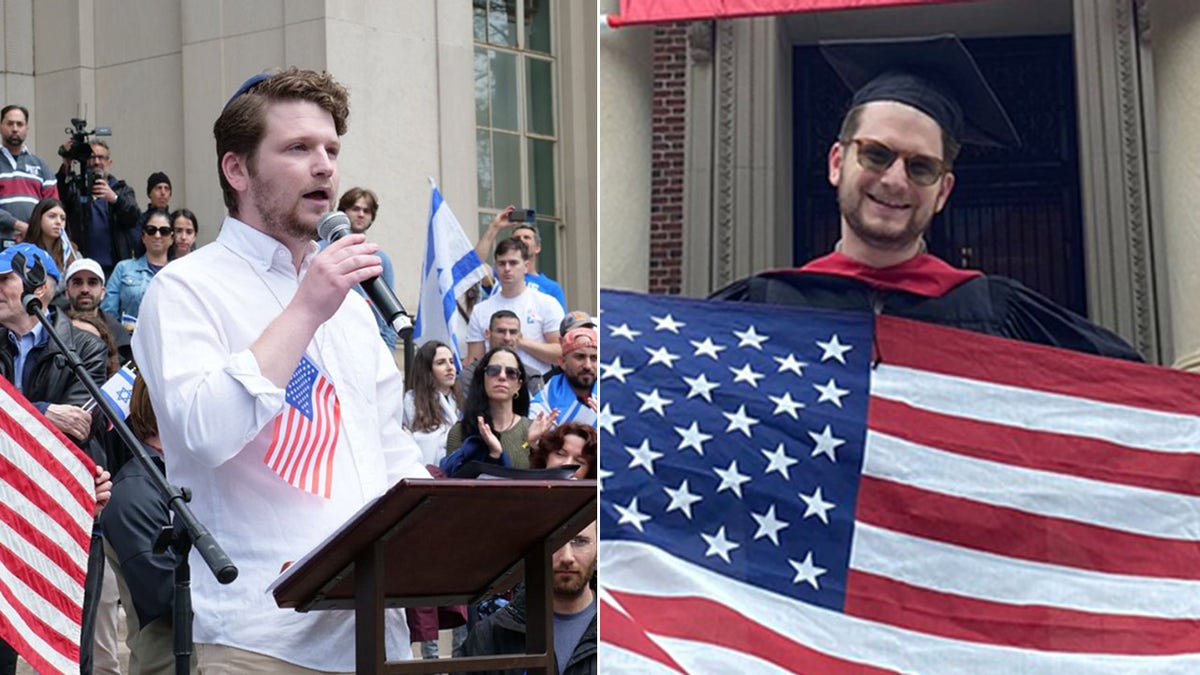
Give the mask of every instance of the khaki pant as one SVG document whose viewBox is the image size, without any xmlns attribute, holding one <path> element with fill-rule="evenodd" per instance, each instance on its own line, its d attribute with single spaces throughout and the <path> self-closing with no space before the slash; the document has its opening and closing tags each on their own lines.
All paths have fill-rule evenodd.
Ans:
<svg viewBox="0 0 1200 675">
<path fill-rule="evenodd" d="M 201 675 L 238 675 L 242 674 L 283 675 L 316 675 L 328 673 L 330 671 L 320 671 L 302 667 L 270 656 L 223 645 L 197 643 L 194 647 Z"/>
</svg>

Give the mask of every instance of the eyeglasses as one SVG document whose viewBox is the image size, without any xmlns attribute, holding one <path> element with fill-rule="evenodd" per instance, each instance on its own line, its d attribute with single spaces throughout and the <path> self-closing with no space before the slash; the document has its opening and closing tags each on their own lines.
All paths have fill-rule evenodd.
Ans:
<svg viewBox="0 0 1200 675">
<path fill-rule="evenodd" d="M 873 172 L 882 173 L 888 170 L 898 157 L 904 159 L 905 174 L 914 184 L 925 187 L 933 185 L 950 169 L 941 159 L 922 154 L 899 152 L 879 141 L 868 138 L 857 138 L 842 142 L 855 145 L 857 149 L 857 161 L 860 167 Z"/>
<path fill-rule="evenodd" d="M 175 231 L 173 227 L 167 226 L 158 227 L 152 226 L 144 226 L 143 230 L 145 234 L 152 236 L 159 235 L 165 237 L 172 235 Z"/>
<path fill-rule="evenodd" d="M 502 373 L 506 375 L 508 379 L 520 379 L 520 372 L 517 368 L 504 366 L 490 365 L 485 368 L 485 374 L 490 377 L 499 377 Z"/>
<path fill-rule="evenodd" d="M 90 157 L 91 160 L 102 161 L 107 161 L 111 157 L 108 155 L 92 154 Z"/>
</svg>

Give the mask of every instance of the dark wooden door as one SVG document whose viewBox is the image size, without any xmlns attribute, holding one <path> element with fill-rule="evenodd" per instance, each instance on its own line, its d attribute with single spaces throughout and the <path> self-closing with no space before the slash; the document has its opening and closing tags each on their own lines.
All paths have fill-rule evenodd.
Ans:
<svg viewBox="0 0 1200 675">
<path fill-rule="evenodd" d="M 965 146 L 955 166 L 957 182 L 946 209 L 934 219 L 928 237 L 930 252 L 956 266 L 1012 277 L 1076 312 L 1087 314 L 1077 144 L 1074 68 L 1070 35 L 964 40 L 1009 113 L 1023 142 L 1019 149 L 1000 149 Z M 851 96 L 814 46 L 798 46 L 794 54 L 795 89 L 794 256 L 796 265 L 831 251 L 840 233 L 835 191 L 827 182 L 826 157 Z"/>
</svg>

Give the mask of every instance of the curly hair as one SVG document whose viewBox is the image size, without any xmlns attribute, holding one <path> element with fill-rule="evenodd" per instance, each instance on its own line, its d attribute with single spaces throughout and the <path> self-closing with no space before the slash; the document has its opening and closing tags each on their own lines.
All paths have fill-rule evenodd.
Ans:
<svg viewBox="0 0 1200 675">
<path fill-rule="evenodd" d="M 576 422 L 570 422 L 555 427 L 540 438 L 536 446 L 531 445 L 530 452 L 530 468 L 547 468 L 549 457 L 562 448 L 567 436 L 575 436 L 583 439 L 583 459 L 586 471 L 584 478 L 594 479 L 596 475 L 597 453 L 598 442 L 596 430 L 591 426 Z"/>
<path fill-rule="evenodd" d="M 253 167 L 260 144 L 266 132 L 266 115 L 268 104 L 280 101 L 310 101 L 332 115 L 338 137 L 346 133 L 349 114 L 349 92 L 328 73 L 302 69 L 293 66 L 276 72 L 228 102 L 213 126 L 216 147 L 218 174 L 225 204 L 231 215 L 238 216 L 238 197 L 221 168 L 222 159 L 228 152 L 243 156 L 249 166 Z"/>
<path fill-rule="evenodd" d="M 417 351 L 413 359 L 412 366 L 406 371 L 406 389 L 413 392 L 415 413 L 412 425 L 412 431 L 433 431 L 444 423 L 442 407 L 438 399 L 438 385 L 433 372 L 433 367 L 438 349 L 446 349 L 452 353 L 451 348 L 445 343 L 435 340 L 424 343 Z M 462 402 L 461 389 L 457 379 L 451 389 L 451 393 L 461 408 Z"/>
<path fill-rule="evenodd" d="M 491 403 L 487 396 L 485 385 L 486 368 L 497 353 L 504 352 L 511 354 L 516 361 L 520 379 L 518 394 L 512 403 L 514 414 L 520 417 L 527 417 L 530 404 L 530 396 L 526 384 L 528 380 L 524 365 L 515 351 L 506 347 L 495 347 L 484 354 L 475 368 L 463 407 L 462 429 L 464 437 L 480 434 L 476 417 L 482 416 L 486 424 L 492 428 Z"/>
</svg>

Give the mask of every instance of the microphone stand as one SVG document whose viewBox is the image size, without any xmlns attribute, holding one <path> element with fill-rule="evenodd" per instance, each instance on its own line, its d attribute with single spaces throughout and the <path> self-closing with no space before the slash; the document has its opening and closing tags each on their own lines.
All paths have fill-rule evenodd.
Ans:
<svg viewBox="0 0 1200 675">
<path fill-rule="evenodd" d="M 414 358 L 413 333 L 413 327 L 411 322 L 405 314 L 399 314 L 393 319 L 392 324 L 398 335 L 403 342 L 403 357 L 405 378 L 407 379 Z"/>
<path fill-rule="evenodd" d="M 220 584 L 229 584 L 237 578 L 237 568 L 208 530 L 195 516 L 187 504 L 191 497 L 190 489 L 171 486 L 124 420 L 104 395 L 78 356 L 54 330 L 35 292 L 45 281 L 45 268 L 40 259 L 35 259 L 34 266 L 26 271 L 24 254 L 17 254 L 12 261 L 12 268 L 23 281 L 22 304 L 28 313 L 36 317 L 68 363 L 74 373 L 112 424 L 118 435 L 145 469 L 151 480 L 166 499 L 168 508 L 175 513 L 174 524 L 162 527 L 153 551 L 161 554 L 169 545 L 176 555 L 174 609 L 174 639 L 175 673 L 181 675 L 189 674 L 192 647 L 192 612 L 191 608 L 189 552 L 194 545 Z"/>
</svg>

